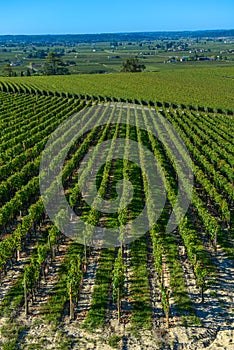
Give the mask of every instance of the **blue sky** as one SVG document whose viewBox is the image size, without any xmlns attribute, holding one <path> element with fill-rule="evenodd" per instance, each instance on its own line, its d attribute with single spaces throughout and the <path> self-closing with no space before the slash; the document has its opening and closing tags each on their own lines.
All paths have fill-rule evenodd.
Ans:
<svg viewBox="0 0 234 350">
<path fill-rule="evenodd" d="M 198 0 L 194 1 L 186 0 L 117 0 L 113 2 L 105 0 L 89 0 L 85 1 L 77 0 L 70 0 L 66 1 L 58 0 L 49 0 L 31 1 L 27 0 L 23 1 L 15 0 L 6 1 L 2 0 L 0 8 L 1 12 L 0 19 L 0 34 L 46 34 L 89 33 L 119 32 L 181 30 L 234 29 L 234 0 L 215 0 Z"/>
</svg>

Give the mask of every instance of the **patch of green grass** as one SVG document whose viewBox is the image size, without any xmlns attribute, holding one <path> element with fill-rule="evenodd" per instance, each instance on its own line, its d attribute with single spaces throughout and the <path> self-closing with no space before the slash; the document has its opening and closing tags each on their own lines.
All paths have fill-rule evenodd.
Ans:
<svg viewBox="0 0 234 350">
<path fill-rule="evenodd" d="M 201 326 L 202 324 L 201 319 L 194 315 L 191 316 L 182 316 L 181 319 L 181 324 L 186 327 L 193 326 Z"/>
<path fill-rule="evenodd" d="M 118 348 L 119 346 L 119 344 L 122 338 L 122 336 L 119 336 L 115 334 L 114 334 L 110 336 L 109 335 L 108 341 L 107 341 L 110 346 L 114 348 Z"/>
<path fill-rule="evenodd" d="M 145 236 L 140 239 L 135 241 L 131 245 L 131 249 L 130 253 L 131 257 L 132 275 L 132 283 L 130 289 L 130 295 L 134 300 L 132 304 L 132 312 L 131 321 L 134 327 L 139 328 L 151 329 L 151 310 L 150 295 L 148 279 L 147 262 L 147 252 L 146 241 Z"/>
<path fill-rule="evenodd" d="M 109 286 L 112 280 L 112 276 L 111 274 L 115 257 L 115 251 L 114 247 L 109 249 L 102 249 L 99 259 L 98 268 L 96 274 L 95 285 L 94 290 L 92 296 L 91 306 L 86 318 L 83 324 L 83 327 L 91 330 L 100 327 L 104 327 L 107 303 L 108 303 L 108 296 Z"/>
<path fill-rule="evenodd" d="M 24 301 L 23 281 L 23 273 L 21 273 L 12 287 L 6 295 L 2 301 L 0 305 L 0 316 L 4 316 L 6 317 L 11 315 L 13 309 L 14 310 L 18 308 L 17 307 L 21 306 Z"/>
<path fill-rule="evenodd" d="M 6 342 L 2 342 L 1 347 L 2 350 L 16 350 L 20 349 L 18 345 L 18 340 L 20 333 L 21 333 L 27 329 L 27 326 L 21 326 L 14 322 L 12 323 L 8 322 L 5 326 L 1 328 L 1 337 L 3 337 L 7 339 L 7 341 Z"/>
</svg>

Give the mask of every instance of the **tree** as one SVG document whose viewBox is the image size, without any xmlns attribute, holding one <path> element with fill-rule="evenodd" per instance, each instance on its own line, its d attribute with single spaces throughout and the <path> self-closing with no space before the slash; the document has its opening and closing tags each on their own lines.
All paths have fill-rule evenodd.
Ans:
<svg viewBox="0 0 234 350">
<path fill-rule="evenodd" d="M 124 292 L 124 266 L 122 258 L 122 252 L 121 248 L 119 248 L 118 255 L 118 257 L 115 262 L 114 266 L 112 284 L 113 282 L 113 298 L 114 302 L 117 302 L 118 314 L 118 322 L 120 321 L 121 311 L 121 300 L 123 296 Z"/>
<path fill-rule="evenodd" d="M 133 57 L 131 57 L 122 63 L 121 73 L 122 72 L 140 72 L 144 70 L 145 69 L 145 65 L 144 64 L 140 64 L 138 59 Z"/>
<path fill-rule="evenodd" d="M 3 75 L 7 77 L 11 77 L 14 76 L 14 73 L 11 66 L 9 65 L 11 64 L 7 64 L 3 69 Z"/>
<path fill-rule="evenodd" d="M 46 61 L 43 68 L 43 73 L 46 75 L 60 75 L 69 74 L 69 72 L 64 63 L 59 56 L 59 55 L 54 52 L 49 52 L 47 56 Z"/>
</svg>

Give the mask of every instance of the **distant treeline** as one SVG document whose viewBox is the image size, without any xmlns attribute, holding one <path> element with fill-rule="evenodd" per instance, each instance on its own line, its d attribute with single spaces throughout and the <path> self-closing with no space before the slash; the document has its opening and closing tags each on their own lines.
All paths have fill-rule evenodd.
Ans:
<svg viewBox="0 0 234 350">
<path fill-rule="evenodd" d="M 234 29 L 229 30 L 216 30 L 194 31 L 183 31 L 175 32 L 177 31 L 167 32 L 147 32 L 125 33 L 112 33 L 90 34 L 78 34 L 44 35 L 0 35 L 0 44 L 28 44 L 30 43 L 43 45 L 55 43 L 81 43 L 104 42 L 134 41 L 151 40 L 165 40 L 185 38 L 209 38 L 230 37 L 234 37 Z"/>
</svg>

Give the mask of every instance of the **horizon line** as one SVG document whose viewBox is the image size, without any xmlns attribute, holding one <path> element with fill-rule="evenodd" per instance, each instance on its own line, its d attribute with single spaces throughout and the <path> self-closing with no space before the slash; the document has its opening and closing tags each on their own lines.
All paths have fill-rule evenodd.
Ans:
<svg viewBox="0 0 234 350">
<path fill-rule="evenodd" d="M 28 34 L 24 33 L 10 34 L 1 34 L 0 32 L 0 36 L 44 36 L 55 35 L 53 36 L 60 35 L 68 35 L 66 36 L 73 35 L 95 35 L 116 34 L 123 34 L 152 33 L 185 33 L 189 32 L 193 33 L 200 32 L 207 32 L 230 31 L 234 30 L 234 28 L 222 28 L 218 29 L 198 29 L 188 30 L 190 29 L 184 30 L 155 30 L 149 31 L 151 30 L 143 31 L 135 31 L 105 32 L 82 33 L 34 33 Z"/>
</svg>

